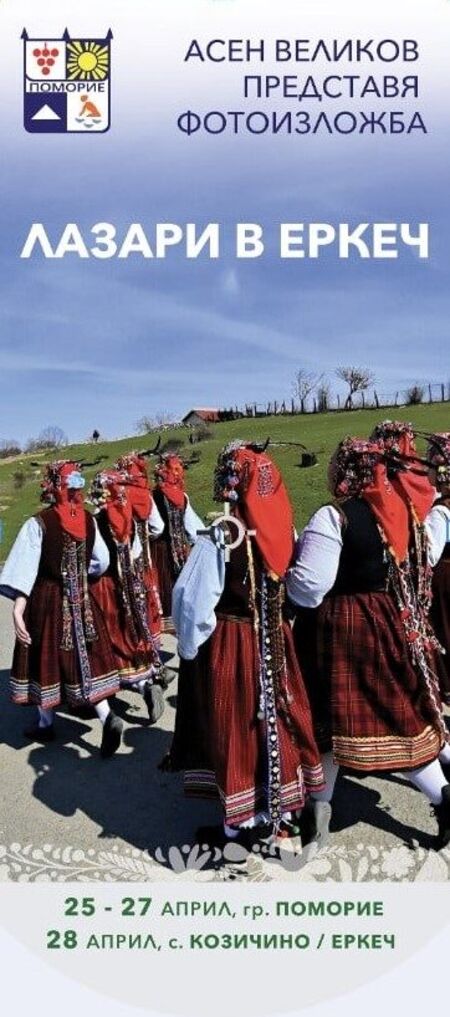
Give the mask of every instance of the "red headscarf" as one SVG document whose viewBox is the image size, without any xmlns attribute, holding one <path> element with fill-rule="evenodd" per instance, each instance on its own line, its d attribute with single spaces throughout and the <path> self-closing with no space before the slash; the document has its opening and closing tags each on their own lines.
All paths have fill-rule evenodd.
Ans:
<svg viewBox="0 0 450 1017">
<path fill-rule="evenodd" d="M 410 537 L 410 523 L 408 507 L 405 501 L 388 477 L 386 465 L 382 460 L 383 450 L 378 443 L 354 438 L 346 438 L 339 446 L 334 459 L 334 489 L 337 497 L 361 497 L 368 503 L 388 545 L 398 563 L 403 562 L 407 556 Z"/>
<path fill-rule="evenodd" d="M 238 503 L 240 513 L 244 518 L 248 528 L 256 530 L 255 540 L 267 569 L 278 578 L 284 576 L 290 563 L 294 548 L 294 521 L 291 503 L 279 470 L 266 453 L 257 451 L 242 443 L 233 443 L 224 448 L 219 457 L 215 475 L 215 492 L 214 496 L 216 500 L 228 500 L 233 504 Z"/>
<path fill-rule="evenodd" d="M 118 543 L 123 544 L 131 540 L 133 532 L 133 519 L 132 504 L 128 495 L 130 489 L 127 485 L 127 473 L 109 469 L 99 472 L 94 479 L 91 492 L 92 499 L 97 506 L 105 509 L 113 536 Z"/>
<path fill-rule="evenodd" d="M 376 519 L 397 562 L 402 563 L 407 557 L 410 539 L 410 521 L 407 503 L 396 488 L 395 484 L 388 479 L 386 465 L 380 462 L 375 465 L 373 481 L 364 488 L 362 496 L 368 503 Z"/>
<path fill-rule="evenodd" d="M 86 511 L 84 507 L 84 500 L 81 486 L 69 486 L 68 481 L 73 474 L 80 475 L 80 466 L 74 461 L 57 461 L 47 466 L 42 484 L 42 501 L 53 505 L 63 530 L 72 538 L 77 541 L 82 541 L 86 539 Z"/>
<path fill-rule="evenodd" d="M 132 453 L 120 457 L 117 462 L 117 467 L 119 471 L 126 471 L 128 475 L 129 479 L 128 497 L 131 503 L 134 518 L 139 521 L 144 521 L 148 520 L 152 509 L 153 501 L 150 489 L 147 467 L 144 457 L 138 453 Z"/>
<path fill-rule="evenodd" d="M 158 488 L 162 491 L 166 498 L 178 509 L 184 509 L 186 504 L 186 496 L 184 478 L 184 466 L 182 461 L 178 455 L 169 452 L 162 455 L 160 463 L 155 467 L 155 477 Z"/>
<path fill-rule="evenodd" d="M 419 524 L 423 523 L 433 504 L 435 497 L 435 492 L 426 472 L 422 472 L 419 464 L 415 461 L 417 454 L 414 432 L 411 424 L 397 421 L 385 421 L 376 428 L 373 434 L 380 446 L 387 452 L 399 457 L 407 464 L 410 459 L 410 469 L 400 469 L 394 473 L 390 469 L 392 485 L 410 508 L 415 519 Z"/>
</svg>

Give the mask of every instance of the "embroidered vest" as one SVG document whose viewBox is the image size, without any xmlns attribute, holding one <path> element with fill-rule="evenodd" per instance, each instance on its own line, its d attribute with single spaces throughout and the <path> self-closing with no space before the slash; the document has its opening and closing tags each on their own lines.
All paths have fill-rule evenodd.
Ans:
<svg viewBox="0 0 450 1017">
<path fill-rule="evenodd" d="M 65 541 L 65 534 L 57 514 L 52 506 L 38 513 L 36 517 L 42 529 L 43 535 L 41 556 L 38 574 L 38 578 L 61 580 L 62 576 L 61 571 Z M 94 521 L 90 513 L 86 511 L 87 528 L 85 561 L 89 565 L 92 555 L 95 539 L 95 526 Z"/>
</svg>

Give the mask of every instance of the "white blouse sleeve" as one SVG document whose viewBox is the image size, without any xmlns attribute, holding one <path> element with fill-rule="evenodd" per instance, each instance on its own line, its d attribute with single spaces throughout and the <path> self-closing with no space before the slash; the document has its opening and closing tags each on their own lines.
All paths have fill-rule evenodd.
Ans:
<svg viewBox="0 0 450 1017">
<path fill-rule="evenodd" d="M 149 535 L 151 539 L 155 539 L 163 533 L 164 529 L 164 522 L 158 509 L 154 501 L 152 507 L 148 520 Z"/>
<path fill-rule="evenodd" d="M 0 594 L 13 600 L 20 595 L 30 596 L 38 574 L 42 545 L 42 527 L 35 517 L 30 517 L 22 527 L 8 556 L 0 576 Z"/>
<path fill-rule="evenodd" d="M 215 608 L 223 592 L 225 581 L 225 550 L 223 530 L 218 526 L 213 534 L 214 540 L 207 537 L 199 537 L 174 586 L 172 604 L 172 615 L 178 640 L 178 651 L 181 658 L 191 660 L 195 658 L 199 648 L 215 630 L 216 624 Z"/>
<path fill-rule="evenodd" d="M 132 544 L 131 548 L 131 552 L 132 560 L 135 561 L 139 558 L 143 550 L 141 541 L 139 536 L 137 530 L 136 530 Z"/>
<path fill-rule="evenodd" d="M 95 530 L 95 537 L 91 560 L 89 564 L 88 571 L 89 576 L 93 578 L 98 578 L 106 572 L 109 566 L 110 560 L 109 552 L 106 543 L 101 535 L 96 522 L 94 518 Z"/>
<path fill-rule="evenodd" d="M 342 547 L 342 529 L 340 513 L 333 506 L 329 505 L 321 508 L 313 515 L 296 544 L 296 559 L 286 578 L 287 593 L 293 603 L 301 607 L 314 608 L 320 605 L 323 599 L 333 586 L 337 575 Z"/>
<path fill-rule="evenodd" d="M 184 524 L 187 535 L 191 543 L 193 544 L 197 541 L 198 531 L 206 528 L 203 522 L 193 509 L 187 496 L 186 495 L 187 501 L 184 516 Z"/>
<path fill-rule="evenodd" d="M 437 565 L 443 553 L 446 543 L 450 542 L 450 511 L 445 505 L 435 505 L 430 511 L 424 522 L 425 529 L 428 539 L 428 557 L 430 565 L 434 567 Z"/>
</svg>

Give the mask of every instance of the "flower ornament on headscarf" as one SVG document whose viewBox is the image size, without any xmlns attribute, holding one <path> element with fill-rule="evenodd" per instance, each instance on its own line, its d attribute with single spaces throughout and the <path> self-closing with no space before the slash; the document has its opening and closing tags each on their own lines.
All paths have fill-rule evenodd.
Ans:
<svg viewBox="0 0 450 1017">
<path fill-rule="evenodd" d="M 174 453 L 168 452 L 161 455 L 160 461 L 155 468 L 155 480 L 158 487 L 170 503 L 179 509 L 184 509 L 186 505 L 186 497 L 184 476 L 185 472 L 184 464 L 179 456 Z"/>
<path fill-rule="evenodd" d="M 256 450 L 252 445 L 240 441 L 227 444 L 219 455 L 214 477 L 214 500 L 226 501 L 237 507 L 238 512 L 243 518 L 248 528 L 256 531 L 255 540 L 266 568 L 274 577 L 281 578 L 286 572 L 292 557 L 294 546 L 294 523 L 292 506 L 278 467 L 265 452 Z"/>
<path fill-rule="evenodd" d="M 448 488 L 450 485 L 450 432 L 433 433 L 428 437 L 427 459 L 430 465 L 436 470 L 437 478 L 437 485 L 439 489 Z"/>
<path fill-rule="evenodd" d="M 412 512 L 414 520 L 422 525 L 434 502 L 435 493 L 428 476 L 427 472 L 420 467 L 415 442 L 415 434 L 412 424 L 407 422 L 386 420 L 377 426 L 372 433 L 371 439 L 376 441 L 379 445 L 389 456 L 388 469 L 390 478 L 401 496 L 405 499 Z"/>
<path fill-rule="evenodd" d="M 132 452 L 118 458 L 116 465 L 116 470 L 127 473 L 129 480 L 129 485 L 128 496 L 132 506 L 133 515 L 136 520 L 140 522 L 147 521 L 151 513 L 153 501 L 151 493 L 146 458 L 138 452 Z"/>
<path fill-rule="evenodd" d="M 383 448 L 376 442 L 347 437 L 339 445 L 333 460 L 333 483 L 335 496 L 339 499 L 361 497 L 368 503 L 376 520 L 384 540 L 398 564 L 407 559 L 410 537 L 409 514 L 407 504 L 395 488 L 388 476 Z"/>
<path fill-rule="evenodd" d="M 114 539 L 120 544 L 124 544 L 130 541 L 133 533 L 133 519 L 132 504 L 129 497 L 128 476 L 125 472 L 112 469 L 107 469 L 96 474 L 91 486 L 90 497 L 96 508 L 105 510 Z"/>
<path fill-rule="evenodd" d="M 375 475 L 375 467 L 380 461 L 380 452 L 378 446 L 373 442 L 347 436 L 340 444 L 332 460 L 333 481 L 334 493 L 337 499 L 358 497 L 367 485 L 373 482 Z"/>
<path fill-rule="evenodd" d="M 54 461 L 46 467 L 41 485 L 42 491 L 40 500 L 48 505 L 53 506 L 63 529 L 71 538 L 77 541 L 83 541 L 86 537 L 86 516 L 82 491 L 85 485 L 85 480 L 81 473 L 80 464 L 70 460 Z"/>
<path fill-rule="evenodd" d="M 413 426 L 410 422 L 386 420 L 375 426 L 370 437 L 370 441 L 377 443 L 383 448 L 398 455 L 406 454 L 408 449 L 415 451 L 415 435 Z"/>
</svg>

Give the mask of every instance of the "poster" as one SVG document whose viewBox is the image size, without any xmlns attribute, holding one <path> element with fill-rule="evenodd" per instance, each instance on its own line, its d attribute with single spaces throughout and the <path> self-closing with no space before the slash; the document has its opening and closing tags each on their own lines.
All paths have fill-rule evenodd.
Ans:
<svg viewBox="0 0 450 1017">
<path fill-rule="evenodd" d="M 23 523 L 38 511 L 42 472 L 54 458 L 85 462 L 87 482 L 132 449 L 147 450 L 152 469 L 162 448 L 175 448 L 187 462 L 186 489 L 203 527 L 211 524 L 214 463 L 222 444 L 236 438 L 271 444 L 292 499 L 298 531 L 327 499 L 326 466 L 338 442 L 348 434 L 365 438 L 382 419 L 412 420 L 424 455 L 426 432 L 449 432 L 448 317 L 448 0 L 393 0 L 364 5 L 348 0 L 159 0 L 0 0 L 2 43 L 0 521 L 0 569 Z M 26 741 L 21 730 L 33 712 L 9 702 L 9 679 L 14 642 L 11 602 L 0 597 L 1 740 L 0 885 L 3 998 L 8 1007 L 48 1015 L 94 1008 L 99 1014 L 227 1014 L 235 1008 L 250 1015 L 368 1013 L 405 1006 L 412 1016 L 441 1001 L 447 984 L 449 848 L 435 849 L 436 818 L 427 799 L 400 775 L 340 773 L 336 787 L 331 835 L 320 851 L 258 844 L 243 858 L 238 847 L 205 849 L 195 841 L 196 826 L 220 821 L 219 805 L 184 797 L 182 776 L 158 768 L 171 746 L 177 700 L 175 681 L 163 689 L 164 714 L 149 726 L 146 699 L 131 686 L 118 693 L 123 738 L 114 759 L 100 759 L 100 718 L 60 708 L 54 745 Z M 176 637 L 163 633 L 163 662 L 177 672 Z"/>
</svg>

